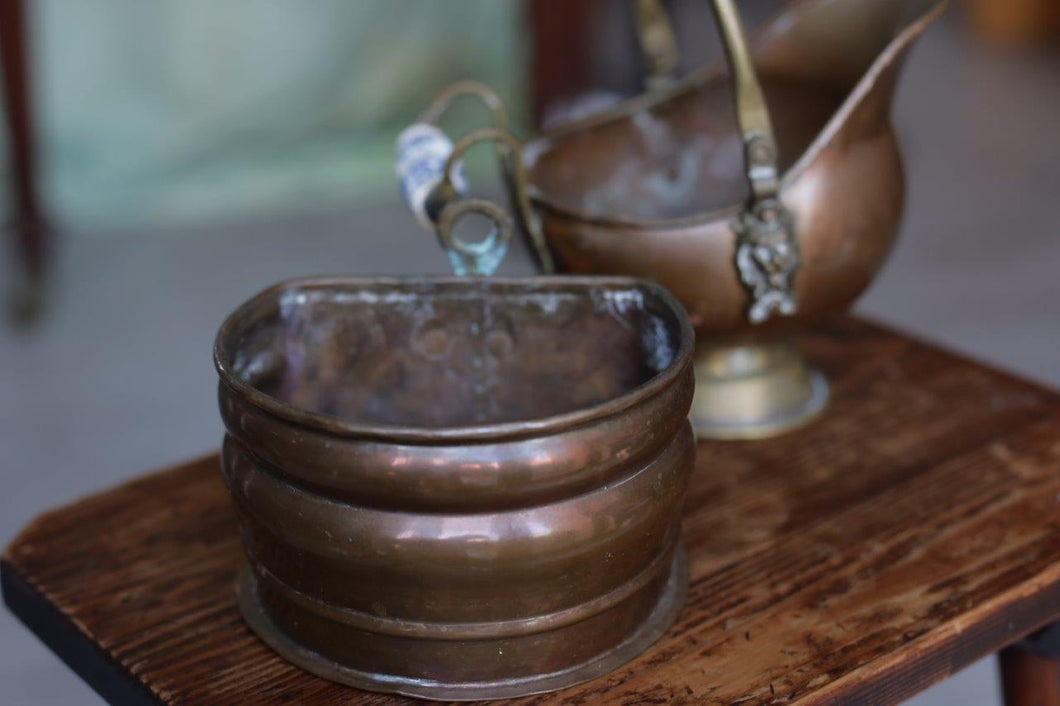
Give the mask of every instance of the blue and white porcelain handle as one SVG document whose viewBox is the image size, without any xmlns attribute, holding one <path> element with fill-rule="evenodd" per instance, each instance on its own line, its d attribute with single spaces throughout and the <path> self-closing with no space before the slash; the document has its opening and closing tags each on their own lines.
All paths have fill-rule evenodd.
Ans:
<svg viewBox="0 0 1060 706">
<path fill-rule="evenodd" d="M 427 230 L 433 230 L 440 214 L 429 212 L 428 203 L 433 191 L 443 182 L 446 163 L 453 153 L 454 145 L 448 136 L 436 125 L 424 122 L 417 122 L 403 130 L 399 135 L 396 142 L 395 170 L 406 204 L 420 225 Z M 459 197 L 467 197 L 468 186 L 464 173 L 463 166 L 460 162 L 454 167 L 452 181 L 454 190 Z"/>
</svg>

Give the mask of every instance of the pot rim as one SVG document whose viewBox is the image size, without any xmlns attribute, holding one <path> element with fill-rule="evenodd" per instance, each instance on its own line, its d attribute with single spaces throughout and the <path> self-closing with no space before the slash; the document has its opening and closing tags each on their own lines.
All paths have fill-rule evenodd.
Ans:
<svg viewBox="0 0 1060 706">
<path fill-rule="evenodd" d="M 658 283 L 643 278 L 620 276 L 462 277 L 430 276 L 325 276 L 294 278 L 279 282 L 261 291 L 243 303 L 225 318 L 215 338 L 213 350 L 214 365 L 222 383 L 254 406 L 284 421 L 317 431 L 345 437 L 372 438 L 400 442 L 492 441 L 546 435 L 613 416 L 661 393 L 672 385 L 692 366 L 695 336 L 688 314 L 672 294 Z M 517 289 L 544 290 L 550 288 L 577 290 L 593 287 L 637 289 L 661 302 L 673 315 L 678 325 L 677 348 L 670 363 L 643 383 L 606 401 L 560 414 L 508 422 L 442 427 L 407 426 L 359 422 L 300 408 L 260 391 L 234 374 L 225 350 L 226 342 L 264 307 L 275 302 L 282 293 L 293 290 L 324 290 L 337 287 L 407 288 L 428 286 L 450 287 L 465 286 L 501 290 Z"/>
</svg>

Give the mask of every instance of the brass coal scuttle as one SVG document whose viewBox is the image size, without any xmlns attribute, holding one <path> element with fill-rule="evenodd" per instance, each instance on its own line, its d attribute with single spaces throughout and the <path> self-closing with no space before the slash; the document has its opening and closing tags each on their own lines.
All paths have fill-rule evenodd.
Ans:
<svg viewBox="0 0 1060 706">
<path fill-rule="evenodd" d="M 562 271 L 581 274 L 619 274 L 650 278 L 665 285 L 688 310 L 698 337 L 693 425 L 701 438 L 759 438 L 788 431 L 814 418 L 827 402 L 827 381 L 790 342 L 792 333 L 845 310 L 862 294 L 886 259 L 897 235 L 904 203 L 905 183 L 898 143 L 889 115 L 903 61 L 914 42 L 945 9 L 945 0 L 805 0 L 789 3 L 747 42 L 733 0 L 713 0 L 731 71 L 712 66 L 679 79 L 672 75 L 678 50 L 660 0 L 635 0 L 650 77 L 649 92 L 604 111 L 554 129 L 522 145 L 522 162 L 507 161 L 514 201 L 527 202 L 522 225 Z M 498 100 L 485 87 L 460 85 L 443 93 L 427 115 L 433 118 L 438 106 L 467 91 L 490 96 L 496 125 L 507 124 Z"/>
</svg>

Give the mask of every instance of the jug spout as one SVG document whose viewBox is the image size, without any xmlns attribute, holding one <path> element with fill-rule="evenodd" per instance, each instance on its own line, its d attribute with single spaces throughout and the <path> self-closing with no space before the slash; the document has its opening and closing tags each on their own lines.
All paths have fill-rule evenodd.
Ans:
<svg viewBox="0 0 1060 706">
<path fill-rule="evenodd" d="M 846 310 L 864 290 L 888 256 L 898 234 L 905 203 L 905 181 L 900 149 L 891 122 L 891 104 L 903 62 L 914 40 L 944 11 L 946 3 L 938 0 L 819 0 L 798 5 L 766 29 L 760 59 L 764 72 L 783 72 L 790 82 L 827 87 L 843 96 L 841 103 L 787 171 L 783 179 L 782 195 L 795 214 L 805 265 L 796 286 L 802 312 L 814 318 Z"/>
<path fill-rule="evenodd" d="M 838 109 L 797 161 L 787 172 L 785 181 L 790 184 L 832 143 L 852 144 L 890 130 L 890 114 L 896 85 L 908 51 L 919 36 L 945 11 L 949 0 L 817 0 L 799 3 L 774 18 L 762 31 L 756 43 L 756 66 L 762 74 L 788 82 L 809 85 L 844 97 Z"/>
</svg>

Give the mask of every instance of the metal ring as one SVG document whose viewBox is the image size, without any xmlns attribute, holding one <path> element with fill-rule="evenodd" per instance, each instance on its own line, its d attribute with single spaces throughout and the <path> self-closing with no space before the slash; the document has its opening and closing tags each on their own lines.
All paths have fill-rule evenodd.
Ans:
<svg viewBox="0 0 1060 706">
<path fill-rule="evenodd" d="M 452 202 L 445 206 L 440 216 L 437 226 L 438 239 L 449 259 L 456 275 L 492 275 L 499 266 L 505 255 L 509 246 L 513 225 L 512 220 L 504 210 L 491 202 L 481 199 L 471 198 Z M 460 219 L 471 214 L 483 215 L 492 222 L 493 227 L 483 240 L 476 242 L 469 242 L 458 237 L 455 232 L 455 226 Z"/>
<path fill-rule="evenodd" d="M 466 135 L 456 143 L 443 171 L 442 187 L 447 188 L 460 157 L 475 144 L 485 141 L 494 141 L 499 152 L 506 153 L 507 159 L 502 161 L 509 178 L 508 186 L 518 214 L 529 238 L 529 243 L 543 273 L 550 274 L 556 271 L 553 257 L 542 232 L 538 218 L 532 207 L 528 196 L 526 171 L 522 159 L 522 151 L 520 143 L 510 132 L 493 128 L 483 128 Z"/>
<path fill-rule="evenodd" d="M 493 122 L 493 127 L 502 130 L 507 130 L 509 123 L 507 113 L 502 100 L 488 85 L 475 81 L 468 80 L 455 83 L 449 86 L 442 91 L 420 117 L 419 122 L 437 124 L 443 116 L 460 97 L 477 97 L 490 111 Z"/>
</svg>

